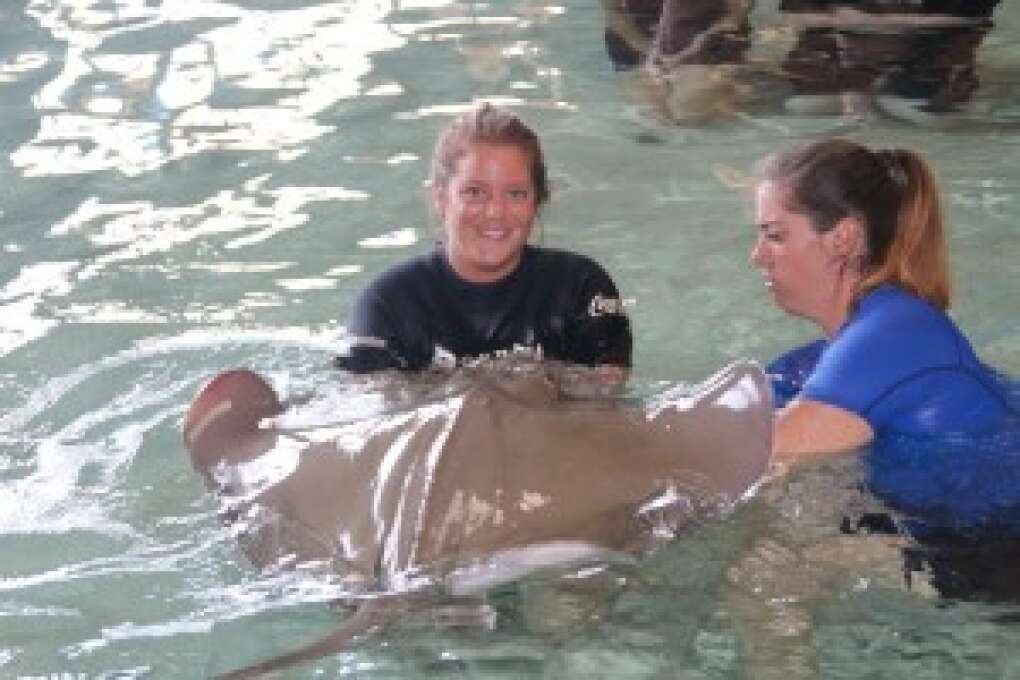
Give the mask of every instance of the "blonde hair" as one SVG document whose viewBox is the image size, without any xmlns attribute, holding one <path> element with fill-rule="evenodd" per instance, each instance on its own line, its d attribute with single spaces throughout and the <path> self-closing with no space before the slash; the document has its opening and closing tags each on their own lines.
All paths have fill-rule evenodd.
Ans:
<svg viewBox="0 0 1020 680">
<path fill-rule="evenodd" d="M 907 149 L 871 150 L 859 144 L 839 139 L 829 139 L 806 144 L 768 158 L 763 162 L 760 172 L 762 179 L 776 182 L 788 190 L 789 209 L 807 214 L 815 231 L 827 232 L 845 217 L 860 219 L 865 229 L 866 250 L 861 264 L 862 278 L 856 293 L 857 300 L 877 287 L 889 283 L 898 285 L 942 309 L 948 308 L 951 300 L 951 283 L 938 185 L 928 165 L 920 155 Z"/>
</svg>

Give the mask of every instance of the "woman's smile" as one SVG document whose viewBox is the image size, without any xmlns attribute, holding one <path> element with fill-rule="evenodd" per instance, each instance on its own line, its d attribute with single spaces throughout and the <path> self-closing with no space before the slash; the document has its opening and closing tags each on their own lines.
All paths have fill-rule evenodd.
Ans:
<svg viewBox="0 0 1020 680">
<path fill-rule="evenodd" d="M 494 282 L 512 273 L 517 266 L 532 229 L 537 210 L 536 192 L 531 174 L 531 158 L 516 146 L 504 145 L 476 144 L 460 160 L 447 185 L 435 190 L 436 211 L 443 218 L 446 235 L 446 253 L 451 267 L 465 280 L 476 283 Z"/>
</svg>

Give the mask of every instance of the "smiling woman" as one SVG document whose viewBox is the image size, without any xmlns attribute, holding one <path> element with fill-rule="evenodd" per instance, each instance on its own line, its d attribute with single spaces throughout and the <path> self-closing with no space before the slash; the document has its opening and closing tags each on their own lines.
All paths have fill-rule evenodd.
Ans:
<svg viewBox="0 0 1020 680">
<path fill-rule="evenodd" d="M 451 177 L 447 185 L 437 187 L 435 194 L 435 209 L 447 226 L 447 256 L 450 265 L 461 278 L 472 283 L 490 283 L 500 280 L 516 269 L 532 229 L 537 209 L 527 154 L 518 147 L 478 144 L 460 160 L 458 172 Z"/>
<path fill-rule="evenodd" d="M 631 333 L 615 284 L 601 266 L 584 255 L 527 245 L 539 208 L 549 197 L 545 165 L 537 136 L 518 116 L 487 104 L 458 118 L 441 135 L 434 154 L 432 173 L 432 205 L 444 225 L 445 239 L 436 250 L 396 266 L 372 282 L 355 303 L 347 328 L 356 339 L 335 361 L 338 367 L 359 373 L 386 369 L 421 370 L 443 357 L 472 358 L 524 346 L 545 357 L 584 365 L 628 367 L 631 361 Z"/>
</svg>

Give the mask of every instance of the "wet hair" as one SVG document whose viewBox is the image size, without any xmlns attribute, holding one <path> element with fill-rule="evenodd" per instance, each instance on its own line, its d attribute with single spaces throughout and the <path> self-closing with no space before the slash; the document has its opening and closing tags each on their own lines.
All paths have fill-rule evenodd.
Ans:
<svg viewBox="0 0 1020 680">
<path fill-rule="evenodd" d="M 431 173 L 431 181 L 433 189 L 445 187 L 457 170 L 457 164 L 473 145 L 480 144 L 512 146 L 521 150 L 530 160 L 530 172 L 535 192 L 536 204 L 540 206 L 548 200 L 550 195 L 546 169 L 538 136 L 521 118 L 507 110 L 485 102 L 475 109 L 460 116 L 444 129 L 440 135 L 434 150 Z"/>
<path fill-rule="evenodd" d="M 896 284 L 944 310 L 950 305 L 951 287 L 938 185 L 927 163 L 915 152 L 904 149 L 871 149 L 856 143 L 839 139 L 829 139 L 798 146 L 765 159 L 759 170 L 760 179 L 777 183 L 787 191 L 788 209 L 805 214 L 816 232 L 828 232 L 844 217 L 858 218 L 864 226 L 866 249 L 860 265 L 863 277 L 856 292 L 857 299 L 885 283 Z"/>
</svg>

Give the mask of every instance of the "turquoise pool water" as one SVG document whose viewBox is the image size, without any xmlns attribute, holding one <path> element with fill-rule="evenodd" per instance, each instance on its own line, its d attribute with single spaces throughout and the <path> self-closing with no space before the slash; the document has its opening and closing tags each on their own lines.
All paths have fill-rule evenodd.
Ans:
<svg viewBox="0 0 1020 680">
<path fill-rule="evenodd" d="M 672 121 L 655 112 L 636 73 L 614 69 L 605 51 L 603 8 L 590 0 L 493 2 L 367 2 L 6 0 L 0 13 L 0 676 L 199 678 L 250 663 L 323 635 L 343 618 L 325 604 L 336 594 L 328 581 L 298 572 L 256 574 L 240 554 L 185 460 L 177 430 L 187 404 L 205 378 L 239 364 L 265 373 L 284 394 L 328 393 L 340 412 L 366 406 L 329 366 L 352 295 L 378 270 L 432 244 L 438 229 L 428 214 L 423 183 L 435 135 L 451 115 L 483 97 L 516 107 L 543 135 L 553 181 L 553 201 L 542 217 L 541 242 L 595 255 L 613 273 L 627 301 L 637 334 L 633 393 L 701 378 L 736 357 L 768 359 L 813 332 L 774 309 L 746 257 L 753 236 L 745 178 L 755 160 L 783 143 L 834 132 L 875 144 L 913 146 L 931 157 L 944 183 L 958 296 L 953 313 L 985 360 L 1015 376 L 1020 368 L 1020 10 L 1002 2 L 977 53 L 978 89 L 960 111 L 936 117 L 903 110 L 903 102 L 842 115 L 798 109 L 776 67 L 795 40 L 793 29 L 772 3 L 759 3 L 751 16 L 751 66 L 727 76 L 743 96 L 711 99 L 705 116 L 676 103 Z M 492 593 L 495 627 L 434 626 L 426 614 L 412 615 L 357 649 L 290 671 L 286 677 L 675 678 L 769 677 L 1020 678 L 1014 613 L 1008 604 L 950 603 L 904 589 L 897 559 L 882 541 L 837 535 L 842 514 L 881 506 L 857 491 L 857 467 L 848 460 L 775 488 L 728 518 L 707 522 L 630 574 L 588 615 L 564 604 L 579 622 L 557 624 L 556 583 L 539 579 Z M 753 662 L 740 661 L 742 640 L 772 640 Z M 679 82 L 710 76 L 693 68 Z"/>
</svg>

